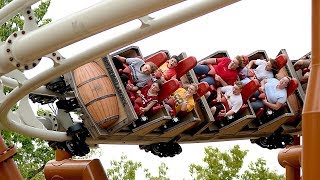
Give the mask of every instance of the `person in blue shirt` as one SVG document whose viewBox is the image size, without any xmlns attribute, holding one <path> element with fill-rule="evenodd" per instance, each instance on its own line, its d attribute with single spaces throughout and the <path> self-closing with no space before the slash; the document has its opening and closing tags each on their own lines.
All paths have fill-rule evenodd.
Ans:
<svg viewBox="0 0 320 180">
<path fill-rule="evenodd" d="M 265 98 L 261 100 L 261 99 L 256 98 L 258 99 L 254 102 L 250 102 L 254 110 L 258 110 L 258 109 L 266 106 L 267 107 L 274 110 L 277 110 L 283 106 L 283 105 L 287 100 L 287 88 L 291 79 L 291 78 L 287 76 L 285 77 L 284 77 L 279 80 L 275 78 L 264 79 L 261 83 L 261 87 L 259 89 L 260 92 L 265 93 Z M 257 92 L 254 96 L 254 97 L 258 97 L 259 95 Z"/>
</svg>

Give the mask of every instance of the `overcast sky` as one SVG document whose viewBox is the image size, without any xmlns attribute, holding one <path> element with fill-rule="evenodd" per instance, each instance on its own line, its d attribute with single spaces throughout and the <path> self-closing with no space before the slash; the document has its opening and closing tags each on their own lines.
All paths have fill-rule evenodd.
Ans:
<svg viewBox="0 0 320 180">
<path fill-rule="evenodd" d="M 171 54 L 177 54 L 184 52 L 197 58 L 200 59 L 219 50 L 227 50 L 231 57 L 240 54 L 249 54 L 257 50 L 266 50 L 269 57 L 275 57 L 281 49 L 286 49 L 290 59 L 295 59 L 302 56 L 311 50 L 311 0 L 244 0 L 237 3 L 199 18 L 155 35 L 138 42 L 132 45 L 139 46 L 144 56 L 163 49 L 169 50 Z M 183 151 L 181 154 L 173 158 L 160 158 L 148 153 L 139 150 L 138 146 L 110 145 L 102 145 L 103 153 L 101 160 L 105 168 L 108 168 L 110 159 L 119 159 L 122 153 L 128 155 L 129 159 L 140 161 L 154 173 L 157 171 L 157 167 L 161 162 L 165 162 L 169 167 L 169 175 L 171 179 L 190 179 L 188 171 L 188 167 L 190 163 L 201 163 L 204 153 L 204 147 L 209 146 L 218 147 L 222 150 L 228 149 L 238 144 L 244 149 L 250 150 L 245 161 L 247 166 L 249 161 L 255 160 L 259 157 L 266 159 L 269 167 L 276 169 L 284 174 L 285 170 L 277 163 L 278 150 L 270 151 L 251 144 L 248 139 L 243 141 L 219 142 L 214 143 L 182 145 Z M 47 17 L 51 18 L 55 21 L 72 13 L 88 7 L 100 1 L 98 0 L 70 0 L 66 1 L 56 0 L 52 0 Z M 124 30 L 122 27 L 109 32 L 105 32 L 60 50 L 65 57 L 70 57 L 80 52 L 84 51 L 92 44 L 96 44 L 112 37 L 116 33 Z"/>
</svg>

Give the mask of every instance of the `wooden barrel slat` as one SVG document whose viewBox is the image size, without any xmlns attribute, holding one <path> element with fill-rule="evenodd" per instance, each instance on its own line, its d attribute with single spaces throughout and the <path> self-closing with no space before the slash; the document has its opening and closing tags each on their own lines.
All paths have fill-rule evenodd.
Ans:
<svg viewBox="0 0 320 180">
<path fill-rule="evenodd" d="M 91 62 L 80 67 L 74 70 L 74 75 L 77 88 L 81 99 L 86 108 L 90 114 L 94 122 L 102 128 L 106 128 L 113 124 L 117 120 L 119 116 L 118 102 L 115 91 L 111 81 L 100 67 L 95 62 Z"/>
</svg>

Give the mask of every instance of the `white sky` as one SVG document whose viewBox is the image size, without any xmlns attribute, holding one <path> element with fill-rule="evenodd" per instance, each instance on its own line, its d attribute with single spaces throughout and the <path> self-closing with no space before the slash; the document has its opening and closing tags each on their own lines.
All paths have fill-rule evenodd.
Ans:
<svg viewBox="0 0 320 180">
<path fill-rule="evenodd" d="M 257 50 L 266 50 L 269 57 L 275 57 L 281 49 L 286 49 L 291 59 L 296 59 L 302 56 L 311 50 L 311 0 L 244 0 L 235 4 L 219 10 L 148 38 L 133 44 L 139 46 L 144 56 L 162 49 L 169 50 L 171 54 L 177 54 L 184 52 L 197 58 L 201 59 L 214 52 L 220 50 L 227 50 L 231 57 L 240 54 L 249 54 Z M 266 159 L 269 167 L 277 170 L 282 173 L 286 171 L 277 162 L 278 150 L 267 150 L 251 144 L 249 140 L 242 141 L 221 142 L 201 144 L 192 144 L 182 145 L 183 151 L 181 154 L 173 158 L 160 158 L 149 153 L 139 150 L 138 146 L 114 145 L 101 145 L 104 155 L 100 158 L 105 168 L 107 168 L 111 159 L 119 159 L 122 153 L 127 154 L 129 159 L 143 162 L 144 167 L 148 167 L 153 174 L 157 173 L 157 168 L 161 162 L 165 162 L 169 167 L 168 173 L 170 178 L 176 180 L 183 179 L 190 179 L 188 169 L 189 163 L 201 163 L 204 153 L 204 147 L 209 146 L 218 147 L 222 150 L 226 150 L 238 143 L 242 149 L 250 150 L 245 160 L 246 164 L 257 159 L 259 157 Z M 100 1 L 98 0 L 70 0 L 66 1 L 56 0 L 52 0 L 47 17 L 51 18 L 55 21 L 72 13 L 88 7 Z M 69 57 L 86 50 L 90 44 L 96 44 L 110 38 L 122 29 L 116 31 L 114 30 L 109 33 L 103 33 L 87 39 L 85 41 L 72 45 L 60 50 L 65 57 Z M 137 179 L 144 179 L 139 174 Z"/>
</svg>

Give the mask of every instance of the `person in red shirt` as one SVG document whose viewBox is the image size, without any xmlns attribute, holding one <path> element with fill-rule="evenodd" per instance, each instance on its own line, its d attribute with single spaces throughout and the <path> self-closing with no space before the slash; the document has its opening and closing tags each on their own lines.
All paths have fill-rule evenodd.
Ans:
<svg viewBox="0 0 320 180">
<path fill-rule="evenodd" d="M 246 56 L 237 56 L 232 60 L 226 57 L 222 58 L 211 58 L 201 61 L 193 68 L 194 72 L 198 75 L 205 75 L 207 76 L 199 81 L 202 82 L 206 82 L 210 85 L 214 85 L 215 87 L 222 86 L 233 85 L 237 80 L 239 72 L 241 71 L 244 66 L 244 62 L 248 61 Z M 212 66 L 212 68 L 209 67 Z"/>
<path fill-rule="evenodd" d="M 146 86 L 140 90 L 139 89 L 136 93 L 136 99 L 134 102 L 134 109 L 136 112 L 138 116 L 142 116 L 148 111 L 155 105 L 158 103 L 158 92 L 159 92 L 162 85 L 162 84 L 161 80 L 157 80 L 150 85 L 148 86 Z"/>
<path fill-rule="evenodd" d="M 159 75 L 163 81 L 167 81 L 173 78 L 176 78 L 176 70 L 175 68 L 178 64 L 178 57 L 175 55 L 173 55 L 168 61 L 158 68 L 158 70 L 154 73 L 158 73 L 158 77 Z"/>
</svg>

